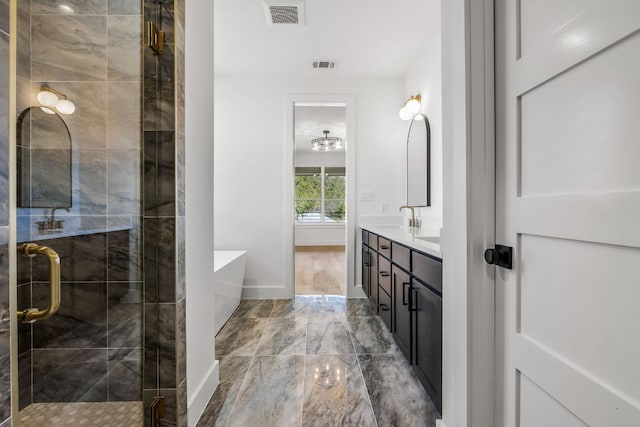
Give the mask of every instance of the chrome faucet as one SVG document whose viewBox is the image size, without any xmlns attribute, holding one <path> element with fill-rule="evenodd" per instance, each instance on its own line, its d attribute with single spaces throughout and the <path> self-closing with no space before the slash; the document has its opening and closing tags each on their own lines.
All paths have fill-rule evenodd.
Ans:
<svg viewBox="0 0 640 427">
<path fill-rule="evenodd" d="M 58 230 L 62 230 L 64 226 L 64 220 L 55 220 L 55 211 L 58 209 L 63 209 L 69 212 L 69 208 L 65 207 L 54 207 L 51 211 L 51 216 L 44 221 L 37 221 L 38 229 L 41 232 L 49 232 Z"/>
<path fill-rule="evenodd" d="M 404 209 L 410 209 L 411 211 L 411 218 L 409 224 L 410 227 L 418 228 L 420 224 L 418 223 L 420 222 L 416 222 L 415 213 L 415 208 L 411 206 L 407 205 L 404 205 L 399 208 L 400 213 Z"/>
<path fill-rule="evenodd" d="M 63 207 L 54 207 L 51 212 L 51 216 L 48 221 L 50 229 L 54 229 L 63 228 L 63 224 L 64 220 L 60 220 L 56 221 L 55 218 L 55 211 L 58 209 L 65 209 L 66 213 L 70 211 L 69 208 Z"/>
</svg>

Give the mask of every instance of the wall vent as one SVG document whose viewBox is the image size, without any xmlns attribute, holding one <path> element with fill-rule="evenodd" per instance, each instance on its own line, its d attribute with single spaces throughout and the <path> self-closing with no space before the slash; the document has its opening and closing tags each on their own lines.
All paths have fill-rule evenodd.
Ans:
<svg viewBox="0 0 640 427">
<path fill-rule="evenodd" d="M 336 65 L 336 61 L 332 60 L 314 60 L 312 64 L 314 69 L 334 69 Z"/>
<path fill-rule="evenodd" d="M 300 25 L 305 25 L 304 12 L 304 0 L 263 0 L 263 5 L 265 12 L 267 22 L 269 26 L 274 25 L 285 25 L 289 26 Z"/>
</svg>

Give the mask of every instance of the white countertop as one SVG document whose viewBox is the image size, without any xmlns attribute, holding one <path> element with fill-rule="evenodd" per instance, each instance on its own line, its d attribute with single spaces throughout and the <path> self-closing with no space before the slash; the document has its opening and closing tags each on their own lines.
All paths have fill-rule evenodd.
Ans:
<svg viewBox="0 0 640 427">
<path fill-rule="evenodd" d="M 87 217 L 85 218 L 78 216 L 69 217 L 61 216 L 60 219 L 66 220 L 64 224 L 65 228 L 49 231 L 39 231 L 37 225 L 37 221 L 49 219 L 45 217 L 40 217 L 20 216 L 17 220 L 18 224 L 17 231 L 17 242 L 21 243 L 62 238 L 68 237 L 129 230 L 134 228 L 132 217 L 125 216 L 111 219 L 108 225 L 106 216 Z"/>
<path fill-rule="evenodd" d="M 418 237 L 440 237 L 435 233 L 429 233 L 428 230 L 414 229 L 406 226 L 390 225 L 361 225 L 362 228 L 378 235 L 397 242 L 404 245 L 436 257 L 442 260 L 442 254 L 439 243 L 434 243 L 419 239 Z"/>
</svg>

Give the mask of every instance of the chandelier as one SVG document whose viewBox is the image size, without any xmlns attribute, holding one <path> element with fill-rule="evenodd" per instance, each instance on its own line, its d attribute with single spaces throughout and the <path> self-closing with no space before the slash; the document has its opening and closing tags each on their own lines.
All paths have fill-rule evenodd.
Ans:
<svg viewBox="0 0 640 427">
<path fill-rule="evenodd" d="M 311 141 L 311 147 L 313 151 L 333 151 L 338 150 L 343 148 L 343 142 L 342 138 L 336 137 L 329 137 L 330 130 L 324 130 L 323 132 L 325 136 L 324 137 L 316 138 Z"/>
</svg>

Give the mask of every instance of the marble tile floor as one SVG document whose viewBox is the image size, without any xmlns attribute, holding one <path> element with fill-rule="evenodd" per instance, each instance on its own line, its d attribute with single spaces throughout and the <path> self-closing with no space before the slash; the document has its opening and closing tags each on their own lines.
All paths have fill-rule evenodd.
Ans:
<svg viewBox="0 0 640 427">
<path fill-rule="evenodd" d="M 292 300 L 244 300 L 216 338 L 216 354 L 220 362 L 220 383 L 198 423 L 198 427 L 221 426 L 271 426 L 275 427 L 300 426 L 434 426 L 439 414 L 396 345 L 390 333 L 367 300 L 325 296 L 299 296 Z"/>
<path fill-rule="evenodd" d="M 346 267 L 345 246 L 297 246 L 295 249 L 295 289 L 296 295 L 345 295 L 345 271 Z"/>
<path fill-rule="evenodd" d="M 143 407 L 142 402 L 92 402 L 90 403 L 35 403 L 28 406 L 19 413 L 20 425 L 45 426 L 53 427 L 72 426 L 84 426 L 119 427 L 126 426 L 141 426 L 143 422 Z"/>
</svg>

